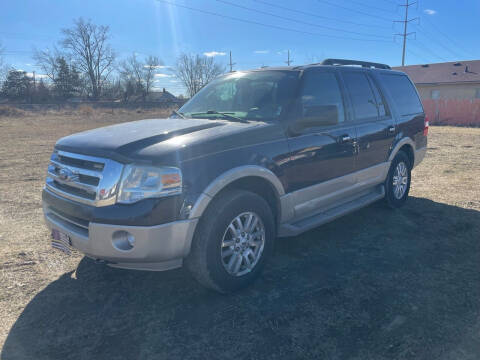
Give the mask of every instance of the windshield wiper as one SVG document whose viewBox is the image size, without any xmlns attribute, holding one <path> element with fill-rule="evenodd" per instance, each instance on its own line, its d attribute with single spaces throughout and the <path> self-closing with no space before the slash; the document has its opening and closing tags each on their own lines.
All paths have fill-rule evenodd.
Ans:
<svg viewBox="0 0 480 360">
<path fill-rule="evenodd" d="M 186 119 L 186 117 L 183 113 L 176 111 L 178 110 L 173 110 L 172 112 L 176 115 L 182 118 L 182 119 Z"/>
<path fill-rule="evenodd" d="M 248 123 L 248 121 L 244 119 L 234 116 L 229 113 L 225 112 L 219 112 L 215 110 L 209 110 L 205 112 L 190 113 L 191 116 L 202 115 L 206 115 L 210 114 L 219 115 L 223 116 L 225 119 L 237 122 Z"/>
</svg>

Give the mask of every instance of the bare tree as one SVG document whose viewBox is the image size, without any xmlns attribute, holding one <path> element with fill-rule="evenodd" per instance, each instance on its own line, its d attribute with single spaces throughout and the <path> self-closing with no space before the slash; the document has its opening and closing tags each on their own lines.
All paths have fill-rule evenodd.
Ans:
<svg viewBox="0 0 480 360">
<path fill-rule="evenodd" d="M 119 71 L 123 80 L 124 86 L 129 95 L 125 98 L 127 99 L 132 93 L 141 95 L 144 101 L 151 91 L 154 81 L 155 74 L 162 63 L 156 56 L 150 56 L 143 62 L 138 60 L 136 55 L 132 54 L 130 57 L 120 63 Z"/>
<path fill-rule="evenodd" d="M 134 89 L 133 92 L 138 94 L 142 92 L 142 78 L 143 64 L 137 58 L 136 54 L 134 52 L 131 56 L 121 62 L 119 67 L 119 71 L 122 78 L 125 84 L 129 83 L 129 87 L 133 85 Z"/>
<path fill-rule="evenodd" d="M 78 68 L 88 76 L 89 80 L 93 99 L 98 99 L 101 94 L 102 85 L 114 68 L 115 54 L 108 42 L 110 35 L 108 26 L 98 25 L 94 24 L 89 20 L 85 21 L 83 18 L 75 19 L 73 28 L 61 29 L 64 37 L 61 43 L 64 49 L 71 53 L 73 61 L 77 64 Z"/>
<path fill-rule="evenodd" d="M 185 86 L 190 97 L 194 95 L 209 82 L 219 75 L 225 72 L 225 67 L 215 62 L 214 58 L 197 55 L 182 54 L 177 60 L 174 72 L 176 76 L 183 84 Z"/>
<path fill-rule="evenodd" d="M 58 59 L 65 56 L 55 47 L 51 50 L 48 48 L 43 50 L 34 49 L 33 59 L 34 59 L 36 63 L 41 69 L 44 74 L 48 76 L 51 81 L 54 82 L 59 71 L 59 66 Z"/>
<path fill-rule="evenodd" d="M 163 63 L 158 57 L 154 56 L 149 56 L 146 60 L 143 69 L 143 77 L 145 92 L 145 96 L 149 96 L 148 95 L 151 91 L 152 86 L 153 86 L 155 74 L 159 67 L 163 65 Z"/>
</svg>

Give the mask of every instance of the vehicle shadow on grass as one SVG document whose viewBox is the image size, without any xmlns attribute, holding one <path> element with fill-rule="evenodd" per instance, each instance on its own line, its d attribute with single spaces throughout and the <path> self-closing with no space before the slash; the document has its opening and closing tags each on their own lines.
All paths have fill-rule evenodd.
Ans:
<svg viewBox="0 0 480 360">
<path fill-rule="evenodd" d="M 480 303 L 480 212 L 435 202 L 421 198 L 411 198 L 404 208 L 394 211 L 388 210 L 381 204 L 376 204 L 295 238 L 277 240 L 276 252 L 261 278 L 251 287 L 237 294 L 221 295 L 203 289 L 182 269 L 161 273 L 139 272 L 108 268 L 84 258 L 75 271 L 63 275 L 34 297 L 11 329 L 1 355 L 1 359 L 191 359 L 332 358 L 380 359 L 413 358 L 418 359 L 473 358 L 480 353 L 479 325 Z"/>
</svg>

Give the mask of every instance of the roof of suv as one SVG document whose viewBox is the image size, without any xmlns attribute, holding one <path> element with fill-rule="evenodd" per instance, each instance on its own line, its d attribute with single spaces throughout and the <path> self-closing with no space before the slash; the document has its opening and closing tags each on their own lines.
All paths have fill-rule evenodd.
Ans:
<svg viewBox="0 0 480 360">
<path fill-rule="evenodd" d="M 303 65 L 291 66 L 267 67 L 263 67 L 258 69 L 251 70 L 254 71 L 272 70 L 277 71 L 292 71 L 305 70 L 310 68 L 325 67 L 330 67 L 332 66 L 346 68 L 359 68 L 376 70 L 383 71 L 383 70 L 394 73 L 399 73 L 404 74 L 400 71 L 392 70 L 389 65 L 384 64 L 361 61 L 354 60 L 336 59 L 327 59 L 320 63 L 307 64 Z"/>
</svg>

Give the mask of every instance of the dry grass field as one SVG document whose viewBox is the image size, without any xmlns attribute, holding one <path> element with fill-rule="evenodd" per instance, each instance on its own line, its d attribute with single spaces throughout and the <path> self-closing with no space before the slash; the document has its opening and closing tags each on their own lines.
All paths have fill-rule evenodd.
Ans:
<svg viewBox="0 0 480 360">
<path fill-rule="evenodd" d="M 238 294 L 223 296 L 207 291 L 194 282 L 183 269 L 160 273 L 150 273 L 120 270 L 98 265 L 78 254 L 68 258 L 50 249 L 48 232 L 43 224 L 41 194 L 47 163 L 55 141 L 62 136 L 82 130 L 135 119 L 161 117 L 166 114 L 151 112 L 107 112 L 83 110 L 69 113 L 26 114 L 18 117 L 0 117 L 0 359 L 208 359 L 271 359 L 275 358 L 376 359 L 479 359 L 480 352 L 480 128 L 431 127 L 427 158 L 413 173 L 411 197 L 404 209 L 393 211 L 378 203 L 298 237 L 278 240 L 275 254 L 261 279 L 252 287 Z"/>
</svg>

